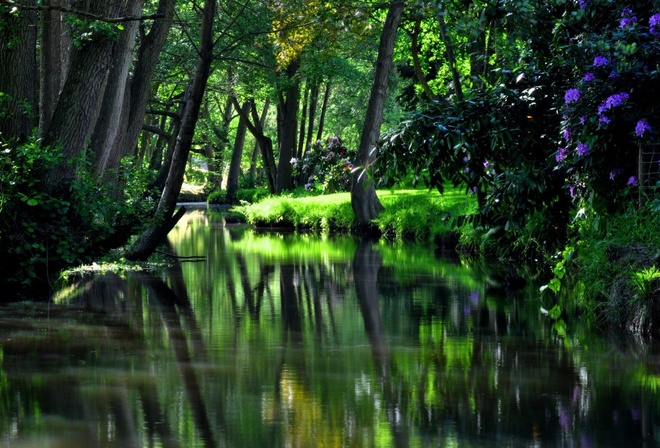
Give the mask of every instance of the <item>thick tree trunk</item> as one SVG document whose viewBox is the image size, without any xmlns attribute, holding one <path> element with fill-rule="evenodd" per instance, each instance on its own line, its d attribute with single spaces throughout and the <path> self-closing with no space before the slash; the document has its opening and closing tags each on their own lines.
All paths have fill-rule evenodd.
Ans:
<svg viewBox="0 0 660 448">
<path fill-rule="evenodd" d="M 156 223 L 142 234 L 126 254 L 126 258 L 130 260 L 145 260 L 161 244 L 180 217 L 182 208 L 176 214 L 174 212 L 183 181 L 186 166 L 209 75 L 213 56 L 213 28 L 216 6 L 216 0 L 206 0 L 204 4 L 201 35 L 199 50 L 199 55 L 190 91 L 190 98 L 187 103 L 181 122 L 181 129 L 176 139 L 176 143 L 168 176 L 155 215 L 162 220 Z"/>
<path fill-rule="evenodd" d="M 110 66 L 114 44 L 113 40 L 101 31 L 91 37 L 73 56 L 68 76 L 54 111 L 53 116 L 43 141 L 44 146 L 60 147 L 64 161 L 57 164 L 46 173 L 43 181 L 44 191 L 55 196 L 67 194 L 71 183 L 75 177 L 78 167 L 74 162 L 78 160 L 85 149 L 98 115 L 101 99 L 105 89 L 108 70 Z M 89 12 L 107 17 L 116 17 L 119 12 L 119 0 L 109 2 L 102 0 L 90 1 Z"/>
<path fill-rule="evenodd" d="M 130 103 L 128 115 L 128 127 L 122 143 L 122 153 L 126 155 L 131 153 L 136 147 L 143 122 L 151 90 L 151 85 L 157 62 L 171 26 L 176 0 L 159 0 L 158 13 L 164 16 L 155 20 L 150 30 L 146 35 L 142 31 L 134 73 L 131 79 L 130 94 Z"/>
<path fill-rule="evenodd" d="M 128 93 L 129 75 L 139 22 L 134 20 L 125 24 L 114 53 L 99 117 L 92 138 L 92 148 L 95 153 L 95 169 L 97 177 L 109 180 L 104 174 L 107 170 L 116 170 L 119 166 L 122 156 L 122 145 L 129 122 L 129 98 Z M 122 11 L 122 15 L 137 16 L 142 10 L 145 0 L 132 0 Z"/>
<path fill-rule="evenodd" d="M 47 129 L 53 114 L 54 108 L 65 80 L 68 63 L 68 56 L 71 44 L 70 38 L 65 31 L 64 16 L 62 12 L 53 9 L 41 12 L 39 74 L 40 87 L 39 108 L 39 123 L 40 137 L 43 137 L 42 133 Z M 46 6 L 58 6 L 67 7 L 69 2 L 65 0 L 51 0 L 46 2 Z"/>
<path fill-rule="evenodd" d="M 240 118 L 233 149 L 227 180 L 227 202 L 232 205 L 236 200 L 236 194 L 239 188 L 239 181 L 241 164 L 247 128 L 247 126 L 244 119 Z M 251 103 L 247 101 L 242 105 L 241 117 L 246 116 L 250 113 Z"/>
<path fill-rule="evenodd" d="M 389 75 L 392 66 L 393 52 L 396 37 L 404 6 L 404 0 L 395 0 L 390 5 L 381 36 L 373 81 L 364 124 L 357 156 L 357 164 L 362 167 L 353 174 L 351 190 L 352 207 L 355 214 L 357 223 L 362 226 L 369 226 L 372 220 L 377 217 L 383 207 L 376 194 L 374 182 L 369 179 L 366 171 L 375 158 L 375 150 L 379 140 L 383 114 L 387 93 Z"/>
<path fill-rule="evenodd" d="M 36 75 L 36 60 L 37 12 L 21 10 L 16 13 L 0 13 L 0 93 L 4 94 L 0 98 L 0 111 L 2 115 L 0 122 L 0 141 L 25 140 L 37 123 L 35 116 L 37 109 L 37 105 L 35 93 Z M 18 4 L 29 6 L 36 6 L 36 0 L 19 0 Z"/>
<path fill-rule="evenodd" d="M 291 85 L 280 99 L 278 106 L 279 124 L 280 122 L 278 139 L 279 147 L 279 158 L 277 167 L 276 186 L 275 190 L 277 194 L 293 189 L 292 167 L 291 160 L 295 153 L 297 129 L 298 129 L 297 123 L 299 102 L 299 95 L 300 87 L 299 83 L 294 77 L 299 67 L 298 60 L 290 63 L 287 69 L 287 76 Z"/>
</svg>

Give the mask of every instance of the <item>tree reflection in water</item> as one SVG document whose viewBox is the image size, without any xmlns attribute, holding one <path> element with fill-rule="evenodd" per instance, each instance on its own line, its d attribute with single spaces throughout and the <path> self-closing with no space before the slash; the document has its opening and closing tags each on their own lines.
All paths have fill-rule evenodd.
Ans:
<svg viewBox="0 0 660 448">
<path fill-rule="evenodd" d="M 179 264 L 160 276 L 144 273 L 99 275 L 79 281 L 53 305 L 15 305 L 0 309 L 0 432 L 3 445 L 14 446 L 367 446 L 611 446 L 652 444 L 658 428 L 657 386 L 660 382 L 653 343 L 622 347 L 598 337 L 559 338 L 539 312 L 535 296 L 515 298 L 499 297 L 476 271 L 428 256 L 427 250 L 346 239 L 330 241 L 303 235 L 264 235 L 207 223 L 208 217 L 194 215 L 172 234 L 173 250 L 183 255 L 207 254 L 204 262 Z"/>
</svg>

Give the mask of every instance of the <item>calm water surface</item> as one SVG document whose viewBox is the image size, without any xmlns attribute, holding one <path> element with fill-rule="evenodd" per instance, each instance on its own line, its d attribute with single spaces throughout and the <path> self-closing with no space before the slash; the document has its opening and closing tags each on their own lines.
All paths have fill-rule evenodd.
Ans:
<svg viewBox="0 0 660 448">
<path fill-rule="evenodd" d="M 507 297 L 484 270 L 435 257 L 430 247 L 363 242 L 347 238 L 327 239 L 304 235 L 272 235 L 224 225 L 222 220 L 197 212 L 188 214 L 170 236 L 172 253 L 191 257 L 162 275 L 140 273 L 100 275 L 75 282 L 57 293 L 50 305 L 18 304 L 0 309 L 0 444 L 11 447 L 527 447 L 655 446 L 660 436 L 660 364 L 655 343 L 606 339 L 585 333 L 565 335 L 561 327 L 540 313 L 536 287 Z"/>
</svg>

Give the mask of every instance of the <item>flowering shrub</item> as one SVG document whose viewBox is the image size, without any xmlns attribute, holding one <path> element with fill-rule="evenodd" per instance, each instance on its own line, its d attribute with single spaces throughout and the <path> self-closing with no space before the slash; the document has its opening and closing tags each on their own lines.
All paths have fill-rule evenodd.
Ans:
<svg viewBox="0 0 660 448">
<path fill-rule="evenodd" d="M 351 174 L 354 167 L 352 161 L 356 157 L 356 152 L 346 148 L 340 138 L 336 136 L 326 138 L 325 146 L 319 139 L 308 149 L 300 159 L 292 158 L 291 162 L 295 173 L 307 190 L 315 190 L 325 193 L 330 193 L 350 190 Z"/>
<path fill-rule="evenodd" d="M 576 82 L 565 91 L 562 111 L 561 140 L 555 155 L 556 168 L 565 172 L 568 182 L 567 188 L 575 199 L 594 199 L 611 211 L 630 201 L 630 195 L 638 186 L 638 154 L 640 145 L 655 144 L 660 119 L 659 108 L 660 100 L 658 54 L 660 47 L 660 13 L 655 12 L 653 3 L 639 2 L 636 12 L 628 7 L 619 7 L 610 2 L 599 2 L 594 0 L 580 5 L 582 10 L 575 17 L 582 30 L 571 38 L 564 57 L 567 63 L 577 68 L 575 75 Z M 598 21 L 604 17 L 610 18 L 604 27 Z"/>
</svg>

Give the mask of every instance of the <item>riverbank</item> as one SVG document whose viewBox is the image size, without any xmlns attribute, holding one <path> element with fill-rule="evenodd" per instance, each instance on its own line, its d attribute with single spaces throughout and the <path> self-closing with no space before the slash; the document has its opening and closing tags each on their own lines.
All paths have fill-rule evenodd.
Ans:
<svg viewBox="0 0 660 448">
<path fill-rule="evenodd" d="M 462 227 L 477 211 L 476 199 L 458 189 L 449 189 L 442 194 L 437 192 L 419 189 L 407 189 L 405 190 L 381 190 L 377 192 L 379 198 L 385 209 L 374 222 L 374 229 L 381 235 L 390 239 L 412 240 L 423 242 L 452 240 L 458 243 Z M 296 230 L 310 230 L 322 232 L 350 233 L 355 230 L 354 223 L 354 215 L 351 205 L 350 193 L 338 193 L 325 195 L 300 197 L 288 196 L 269 197 L 253 204 L 232 207 L 232 211 L 243 216 L 248 224 L 263 228 L 284 228 Z"/>
<path fill-rule="evenodd" d="M 460 255 L 498 260 L 509 260 L 515 280 L 514 266 L 532 276 L 542 284 L 540 301 L 560 327 L 570 321 L 577 325 L 589 323 L 641 335 L 660 335 L 660 207 L 651 205 L 641 209 L 631 207 L 626 213 L 614 216 L 600 215 L 592 210 L 581 209 L 570 224 L 568 239 L 563 248 L 543 251 L 533 228 L 511 231 L 477 228 L 471 223 L 477 212 L 476 198 L 457 189 L 448 188 L 443 194 L 426 190 L 381 190 L 377 195 L 386 208 L 374 222 L 374 228 L 385 238 L 427 242 L 435 245 L 434 249 L 456 250 Z M 257 227 L 349 233 L 353 231 L 353 215 L 349 192 L 329 195 L 301 197 L 285 196 L 268 198 L 255 203 L 232 208 L 233 212 L 241 215 L 248 223 Z"/>
</svg>

